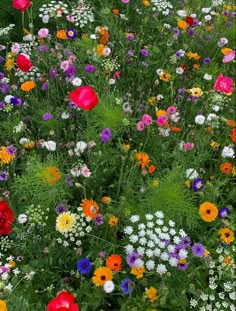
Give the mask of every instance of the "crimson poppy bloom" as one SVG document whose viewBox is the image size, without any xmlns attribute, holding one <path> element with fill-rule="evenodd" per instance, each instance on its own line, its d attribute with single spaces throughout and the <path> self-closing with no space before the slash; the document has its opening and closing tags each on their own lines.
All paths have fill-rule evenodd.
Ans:
<svg viewBox="0 0 236 311">
<path fill-rule="evenodd" d="M 94 91 L 94 90 L 92 87 L 88 86 L 82 86 L 70 92 L 70 99 L 80 108 L 86 110 L 92 110 L 98 103 L 98 97 Z"/>
<path fill-rule="evenodd" d="M 186 23 L 191 27 L 193 27 L 194 21 L 194 20 L 191 16 L 187 16 L 186 19 Z"/>
<path fill-rule="evenodd" d="M 28 55 L 21 53 L 23 54 L 19 54 L 16 59 L 16 64 L 19 69 L 24 72 L 28 72 L 31 68 L 33 66 Z"/>
<path fill-rule="evenodd" d="M 12 6 L 16 9 L 20 10 L 22 14 L 28 7 L 29 7 L 31 3 L 30 4 L 30 0 L 13 0 Z"/>
<path fill-rule="evenodd" d="M 10 224 L 14 222 L 14 214 L 12 210 L 10 208 L 5 200 L 1 200 L 3 201 L 0 201 L 0 235 L 6 234 L 10 234 L 12 230 L 11 226 Z"/>
<path fill-rule="evenodd" d="M 67 292 L 68 291 L 61 291 L 57 296 L 57 297 L 52 299 L 47 306 L 47 307 L 46 311 L 79 311 L 79 309 L 78 305 L 74 303 L 75 297 Z"/>
</svg>

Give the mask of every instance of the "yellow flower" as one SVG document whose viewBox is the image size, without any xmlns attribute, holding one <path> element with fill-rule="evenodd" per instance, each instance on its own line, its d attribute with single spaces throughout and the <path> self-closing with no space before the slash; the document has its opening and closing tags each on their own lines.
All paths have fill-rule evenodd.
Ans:
<svg viewBox="0 0 236 311">
<path fill-rule="evenodd" d="M 102 44 L 98 44 L 96 47 L 96 52 L 98 56 L 103 57 L 104 56 L 103 52 L 106 47 L 107 49 L 107 46 Z"/>
<path fill-rule="evenodd" d="M 153 188 L 157 188 L 159 185 L 159 180 L 157 179 L 153 179 L 152 182 L 152 186 Z"/>
<path fill-rule="evenodd" d="M 191 90 L 191 94 L 196 97 L 198 97 L 202 96 L 203 92 L 202 92 L 201 88 L 192 88 Z"/>
<path fill-rule="evenodd" d="M 162 80 L 166 82 L 168 82 L 170 80 L 171 76 L 169 73 L 165 72 L 160 75 L 160 80 Z"/>
<path fill-rule="evenodd" d="M 197 54 L 199 53 L 192 53 L 191 51 L 187 53 L 188 58 L 191 59 L 193 58 L 194 60 L 198 60 L 202 57 Z"/>
<path fill-rule="evenodd" d="M 155 105 L 157 103 L 157 99 L 156 96 L 151 96 L 148 100 L 149 104 L 151 105 Z"/>
<path fill-rule="evenodd" d="M 150 6 L 150 2 L 147 0 L 143 0 L 144 7 L 145 6 Z"/>
<path fill-rule="evenodd" d="M 122 144 L 121 147 L 122 151 L 128 152 L 129 151 L 131 146 L 129 145 L 131 144 Z"/>
<path fill-rule="evenodd" d="M 136 276 L 137 280 L 138 279 L 143 277 L 143 272 L 144 274 L 145 270 L 144 266 L 140 267 L 132 267 L 131 271 L 130 273 Z"/>
<path fill-rule="evenodd" d="M 191 181 L 190 180 L 186 180 L 185 183 L 186 187 L 189 188 L 191 187 Z"/>
<path fill-rule="evenodd" d="M 206 257 L 210 256 L 210 252 L 206 249 L 205 250 L 204 257 Z"/>
<path fill-rule="evenodd" d="M 65 40 L 67 39 L 67 35 L 65 30 L 61 29 L 62 30 L 58 30 L 56 33 L 56 36 L 58 39 Z"/>
<path fill-rule="evenodd" d="M 0 299 L 0 311 L 7 311 L 7 306 L 5 302 L 5 301 Z"/>
<path fill-rule="evenodd" d="M 220 146 L 220 144 L 216 142 L 212 141 L 210 144 L 210 146 L 214 149 L 218 149 Z"/>
<path fill-rule="evenodd" d="M 112 216 L 109 220 L 108 222 L 110 226 L 116 226 L 118 222 L 118 218 L 114 216 Z"/>
<path fill-rule="evenodd" d="M 7 267 L 14 268 L 16 266 L 16 262 L 12 260 L 13 261 L 9 261 L 7 265 L 9 266 Z"/>
<path fill-rule="evenodd" d="M 68 212 L 63 212 L 57 217 L 56 222 L 56 227 L 57 231 L 58 231 L 63 234 L 69 232 L 70 232 L 73 230 L 76 223 L 76 215 L 72 213 Z"/>
<path fill-rule="evenodd" d="M 111 281 L 113 277 L 111 269 L 106 267 L 100 267 L 95 270 L 93 278 L 92 277 L 93 282 L 96 286 L 100 286 L 104 285 L 105 282 L 110 281 Z"/>
<path fill-rule="evenodd" d="M 163 116 L 167 116 L 167 112 L 164 110 L 157 110 L 156 112 L 156 116 L 159 117 Z"/>
<path fill-rule="evenodd" d="M 228 228 L 223 228 L 217 232 L 220 234 L 220 240 L 224 241 L 227 244 L 229 244 L 233 242 L 234 240 L 234 232 Z"/>
<path fill-rule="evenodd" d="M 14 59 L 12 58 L 7 58 L 5 65 L 5 67 L 7 71 L 11 71 L 11 70 L 14 66 Z"/>
<path fill-rule="evenodd" d="M 159 298 L 155 295 L 157 294 L 157 289 L 153 288 L 155 287 L 151 287 L 148 289 L 147 287 L 145 290 L 145 297 L 150 299 L 151 302 L 153 302 Z"/>
<path fill-rule="evenodd" d="M 229 52 L 233 50 L 230 48 L 224 48 L 220 50 L 222 51 L 221 52 L 225 55 Z"/>
<path fill-rule="evenodd" d="M 234 166 L 231 171 L 233 177 L 235 177 L 236 175 L 236 167 Z"/>
<path fill-rule="evenodd" d="M 10 155 L 7 151 L 7 147 L 3 146 L 0 149 L 0 162 L 1 166 L 3 164 L 9 164 L 15 157 L 15 155 Z"/>
</svg>

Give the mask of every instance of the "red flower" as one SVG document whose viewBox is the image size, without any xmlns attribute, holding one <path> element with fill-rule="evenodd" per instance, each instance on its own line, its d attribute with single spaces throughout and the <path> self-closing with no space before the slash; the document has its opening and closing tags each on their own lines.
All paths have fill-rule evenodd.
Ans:
<svg viewBox="0 0 236 311">
<path fill-rule="evenodd" d="M 181 67 L 183 70 L 183 74 L 185 74 L 187 70 L 187 67 L 184 63 Z"/>
<path fill-rule="evenodd" d="M 98 98 L 92 87 L 86 86 L 82 86 L 70 92 L 70 98 L 78 107 L 83 109 L 86 110 L 92 110 L 98 103 Z"/>
<path fill-rule="evenodd" d="M 16 59 L 16 64 L 19 69 L 24 72 L 28 72 L 31 68 L 33 66 L 28 55 L 24 54 L 19 54 Z"/>
<path fill-rule="evenodd" d="M 13 223 L 14 219 L 14 214 L 12 210 L 10 208 L 5 200 L 1 201 L 0 202 L 0 235 L 5 234 L 10 234 L 12 230 L 10 224 Z"/>
<path fill-rule="evenodd" d="M 30 0 L 13 0 L 12 6 L 16 9 L 20 10 L 22 14 L 28 7 L 29 7 L 31 3 L 30 4 Z"/>
<path fill-rule="evenodd" d="M 68 291 L 61 291 L 57 296 L 57 297 L 52 299 L 47 306 L 47 310 L 45 311 L 79 311 L 79 308 L 77 304 L 74 304 L 75 297 L 67 292 Z"/>
<path fill-rule="evenodd" d="M 186 18 L 186 23 L 191 27 L 193 27 L 194 21 L 194 19 L 192 17 L 188 16 Z"/>
</svg>

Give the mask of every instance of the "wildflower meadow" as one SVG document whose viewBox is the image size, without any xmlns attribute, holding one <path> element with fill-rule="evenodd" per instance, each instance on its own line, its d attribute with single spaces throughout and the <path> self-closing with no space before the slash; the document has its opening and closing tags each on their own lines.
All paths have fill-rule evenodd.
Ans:
<svg viewBox="0 0 236 311">
<path fill-rule="evenodd" d="M 0 0 L 0 311 L 236 311 L 236 285 L 235 273 L 236 175 L 235 156 L 236 130 L 235 103 L 235 68 L 236 38 L 235 27 L 236 5 L 230 0 L 37 0 Z"/>
</svg>

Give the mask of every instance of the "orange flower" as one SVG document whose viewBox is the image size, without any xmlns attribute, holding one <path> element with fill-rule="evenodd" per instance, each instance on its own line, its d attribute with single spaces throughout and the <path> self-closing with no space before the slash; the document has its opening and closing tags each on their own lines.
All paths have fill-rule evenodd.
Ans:
<svg viewBox="0 0 236 311">
<path fill-rule="evenodd" d="M 166 118 L 168 114 L 167 113 L 165 110 L 158 110 L 157 112 L 156 110 L 156 115 L 157 117 L 166 116 Z"/>
<path fill-rule="evenodd" d="M 198 60 L 202 57 L 197 54 L 199 53 L 192 53 L 191 51 L 187 53 L 188 58 L 191 59 L 193 58 L 194 60 Z"/>
<path fill-rule="evenodd" d="M 42 175 L 43 180 L 47 183 L 51 185 L 52 184 L 56 184 L 60 178 L 61 176 L 60 172 L 57 167 L 53 166 L 48 166 L 50 167 L 45 168 Z"/>
<path fill-rule="evenodd" d="M 174 127 L 170 129 L 174 132 L 177 133 L 179 133 L 181 130 L 182 129 L 178 127 Z"/>
<path fill-rule="evenodd" d="M 109 204 L 111 202 L 111 198 L 109 197 L 108 197 L 105 196 L 101 198 L 101 202 L 105 204 Z"/>
<path fill-rule="evenodd" d="M 144 7 L 145 6 L 147 6 L 145 7 L 150 6 L 150 2 L 147 0 L 143 0 Z"/>
<path fill-rule="evenodd" d="M 183 30 L 185 30 L 188 26 L 188 25 L 185 21 L 181 20 L 179 21 L 178 22 L 178 27 Z"/>
<path fill-rule="evenodd" d="M 114 216 L 113 216 L 109 219 L 108 224 L 111 226 L 116 226 L 118 222 L 118 218 Z"/>
<path fill-rule="evenodd" d="M 118 9 L 114 9 L 112 11 L 114 15 L 115 13 L 115 15 L 119 14 L 119 10 Z"/>
<path fill-rule="evenodd" d="M 103 55 L 103 50 L 108 46 L 106 46 L 102 44 L 98 44 L 96 47 L 96 52 L 98 56 L 102 57 Z"/>
<path fill-rule="evenodd" d="M 121 270 L 122 259 L 121 256 L 115 254 L 110 256 L 109 256 L 106 261 L 106 267 L 110 268 L 110 269 L 115 271 L 117 272 Z"/>
<path fill-rule="evenodd" d="M 144 266 L 140 267 L 132 267 L 131 271 L 130 273 L 136 276 L 137 280 L 138 279 L 143 277 L 143 272 L 144 274 L 145 270 Z"/>
<path fill-rule="evenodd" d="M 15 157 L 15 155 L 10 155 L 7 151 L 7 147 L 5 146 L 1 146 L 0 149 L 0 162 L 1 166 L 3 164 L 9 164 Z"/>
<path fill-rule="evenodd" d="M 206 28 L 207 31 L 211 31 L 212 27 L 209 25 L 207 25 Z"/>
<path fill-rule="evenodd" d="M 211 222 L 215 220 L 217 218 L 218 214 L 218 210 L 215 204 L 214 204 L 210 202 L 204 202 L 204 203 L 200 205 L 199 212 L 200 215 L 202 219 L 206 222 Z"/>
<path fill-rule="evenodd" d="M 85 214 L 87 218 L 88 217 L 92 219 L 96 218 L 100 209 L 100 208 L 95 201 L 91 200 L 83 199 L 81 204 L 80 205 L 83 209 L 83 210 Z"/>
<path fill-rule="evenodd" d="M 236 127 L 236 121 L 231 120 L 227 120 L 227 124 L 231 127 L 233 128 Z"/>
<path fill-rule="evenodd" d="M 230 48 L 224 48 L 222 50 L 221 48 L 221 52 L 224 54 L 222 55 L 225 55 L 229 52 L 233 50 Z"/>
<path fill-rule="evenodd" d="M 107 32 L 101 37 L 100 42 L 100 44 L 106 44 L 109 38 L 110 34 Z"/>
<path fill-rule="evenodd" d="M 234 240 L 234 232 L 228 228 L 223 228 L 217 232 L 220 234 L 220 240 L 224 241 L 227 244 L 229 244 L 233 242 Z"/>
<path fill-rule="evenodd" d="M 66 31 L 62 29 L 60 31 L 59 29 L 56 33 L 56 36 L 58 39 L 65 40 L 67 39 Z"/>
<path fill-rule="evenodd" d="M 150 165 L 148 169 L 149 173 L 154 173 L 156 171 L 156 167 L 153 165 L 151 165 L 151 167 Z"/>
<path fill-rule="evenodd" d="M 236 128 L 233 128 L 231 131 L 231 132 L 230 136 L 233 142 L 236 143 Z"/>
<path fill-rule="evenodd" d="M 139 161 L 137 164 L 142 167 L 143 170 L 147 165 L 148 167 L 148 165 L 150 161 L 148 154 L 140 152 L 139 152 L 135 154 L 135 158 Z"/>
<path fill-rule="evenodd" d="M 165 72 L 160 75 L 160 80 L 162 80 L 166 82 L 168 82 L 170 80 L 171 76 L 169 73 Z"/>
<path fill-rule="evenodd" d="M 229 173 L 230 172 L 232 168 L 232 164 L 227 162 L 228 163 L 223 163 L 220 165 L 220 169 L 222 173 Z"/>
<path fill-rule="evenodd" d="M 22 84 L 21 85 L 21 90 L 28 92 L 31 90 L 35 88 L 35 86 L 36 86 L 34 81 L 30 80 L 28 81 L 27 81 Z"/>
<path fill-rule="evenodd" d="M 197 64 L 193 64 L 193 68 L 196 70 L 198 70 L 200 67 L 201 66 Z"/>
<path fill-rule="evenodd" d="M 30 149 L 34 148 L 35 144 L 35 142 L 33 141 L 31 141 L 27 143 L 23 146 L 25 147 L 23 148 Z"/>
</svg>

